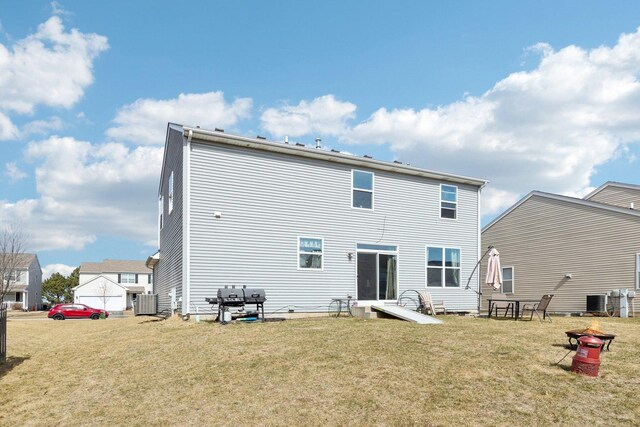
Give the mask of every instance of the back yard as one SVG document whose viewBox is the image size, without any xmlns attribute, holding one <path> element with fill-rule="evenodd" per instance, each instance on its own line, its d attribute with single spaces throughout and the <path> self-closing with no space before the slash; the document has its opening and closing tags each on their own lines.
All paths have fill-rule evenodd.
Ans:
<svg viewBox="0 0 640 427">
<path fill-rule="evenodd" d="M 135 318 L 88 321 L 9 320 L 9 361 L 0 370 L 0 425 L 46 424 L 145 425 L 485 425 L 636 425 L 640 416 L 640 320 L 600 319 L 601 329 L 618 335 L 608 353 L 603 353 L 599 379 L 593 379 L 568 373 L 573 352 L 558 366 L 553 365 L 567 353 L 564 330 L 589 327 L 590 318 L 555 318 L 553 324 L 489 320 L 448 316 L 444 325 L 420 326 L 394 320 L 326 319 L 293 320 L 277 323 L 230 325 Z"/>
</svg>

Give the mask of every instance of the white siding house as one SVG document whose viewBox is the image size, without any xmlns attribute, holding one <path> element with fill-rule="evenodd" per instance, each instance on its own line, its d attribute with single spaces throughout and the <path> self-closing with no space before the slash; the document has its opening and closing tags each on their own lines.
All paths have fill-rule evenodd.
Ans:
<svg viewBox="0 0 640 427">
<path fill-rule="evenodd" d="M 79 285 L 74 288 L 74 302 L 109 311 L 123 311 L 132 307 L 137 295 L 144 293 L 150 293 L 152 289 L 152 270 L 147 267 L 144 261 L 118 260 L 107 259 L 102 262 L 85 262 L 81 264 L 79 275 Z"/>
<path fill-rule="evenodd" d="M 479 213 L 481 188 L 487 183 L 483 180 L 421 169 L 397 162 L 390 163 L 305 146 L 230 135 L 223 132 L 169 124 L 159 190 L 159 253 L 149 260 L 154 267 L 154 292 L 159 295 L 159 309 L 175 309 L 184 314 L 209 307 L 204 298 L 215 295 L 218 288 L 229 285 L 265 288 L 267 297 L 266 311 L 273 311 L 291 306 L 297 311 L 324 311 L 332 298 L 346 298 L 349 294 L 361 304 L 395 301 L 400 293 L 408 289 L 427 289 L 452 310 L 473 311 L 477 309 L 476 293 L 464 287 L 478 259 L 480 246 Z M 477 290 L 478 278 L 473 277 L 472 287 Z"/>
<path fill-rule="evenodd" d="M 38 258 L 36 254 L 20 254 L 17 261 L 15 271 L 10 272 L 10 285 L 4 299 L 5 305 L 12 307 L 17 303 L 21 305 L 21 309 L 26 310 L 40 310 L 42 306 L 42 270 Z"/>
</svg>

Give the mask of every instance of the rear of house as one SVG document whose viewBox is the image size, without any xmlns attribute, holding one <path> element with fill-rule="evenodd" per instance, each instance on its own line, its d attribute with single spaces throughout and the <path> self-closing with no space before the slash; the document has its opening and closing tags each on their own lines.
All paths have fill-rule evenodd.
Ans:
<svg viewBox="0 0 640 427">
<path fill-rule="evenodd" d="M 218 288 L 231 285 L 264 288 L 267 295 L 266 311 L 324 311 L 332 298 L 354 297 L 361 304 L 396 301 L 399 294 L 408 289 L 429 289 L 436 299 L 444 299 L 450 310 L 473 311 L 477 309 L 476 294 L 465 286 L 478 258 L 480 190 L 487 181 L 420 169 L 399 162 L 389 163 L 305 146 L 230 135 L 220 131 L 210 131 L 169 124 L 159 194 L 159 252 L 151 262 L 154 267 L 154 290 L 158 294 L 160 309 L 173 309 L 185 313 L 210 309 L 204 298 L 214 296 Z M 475 289 L 479 283 L 475 276 L 470 286 Z"/>
<path fill-rule="evenodd" d="M 493 245 L 500 251 L 504 280 L 502 291 L 511 297 L 536 299 L 547 293 L 554 296 L 549 310 L 557 312 L 583 312 L 587 310 L 587 295 L 606 295 L 611 291 L 623 289 L 633 292 L 640 287 L 640 211 L 630 208 L 640 202 L 640 187 L 627 184 L 607 183 L 585 198 L 580 199 L 535 191 L 528 195 L 484 228 L 482 232 L 482 247 Z M 486 300 L 492 293 L 485 290 L 482 308 L 487 309 Z"/>
</svg>

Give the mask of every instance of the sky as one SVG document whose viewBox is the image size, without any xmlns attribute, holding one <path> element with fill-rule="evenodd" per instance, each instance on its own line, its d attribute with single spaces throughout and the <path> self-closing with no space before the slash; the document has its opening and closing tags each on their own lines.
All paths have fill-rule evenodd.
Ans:
<svg viewBox="0 0 640 427">
<path fill-rule="evenodd" d="M 69 273 L 82 262 L 107 259 L 145 259 L 157 250 L 157 192 L 167 122 L 223 129 L 228 133 L 313 144 L 315 137 L 322 137 L 322 146 L 387 161 L 400 160 L 422 168 L 490 180 L 482 195 L 482 217 L 484 225 L 532 190 L 581 197 L 608 180 L 640 184 L 640 3 L 633 1 L 387 1 L 119 1 L 0 1 L 0 225 L 18 224 L 29 237 L 29 248 L 38 254 L 46 278 L 54 272 Z"/>
</svg>

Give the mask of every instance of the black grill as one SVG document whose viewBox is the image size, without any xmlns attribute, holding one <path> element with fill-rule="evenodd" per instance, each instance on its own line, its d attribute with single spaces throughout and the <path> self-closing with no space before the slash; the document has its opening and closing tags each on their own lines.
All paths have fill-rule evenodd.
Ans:
<svg viewBox="0 0 640 427">
<path fill-rule="evenodd" d="M 255 304 L 256 308 L 254 315 L 264 321 L 264 303 L 266 300 L 265 290 L 256 288 L 246 288 L 246 286 L 239 288 L 225 286 L 225 288 L 218 289 L 216 297 L 205 298 L 205 301 L 213 305 L 218 305 L 218 319 L 221 323 L 225 323 L 223 313 L 230 312 L 233 307 L 236 317 L 255 317 L 245 310 L 247 304 L 251 305 Z"/>
<path fill-rule="evenodd" d="M 258 303 L 263 304 L 266 300 L 265 293 L 264 289 L 252 289 L 242 288 L 244 298 L 244 302 L 252 304 Z"/>
<path fill-rule="evenodd" d="M 221 288 L 223 289 L 218 289 L 217 296 L 218 303 L 221 305 L 230 306 L 244 306 L 244 297 L 242 289 L 230 288 Z"/>
</svg>

